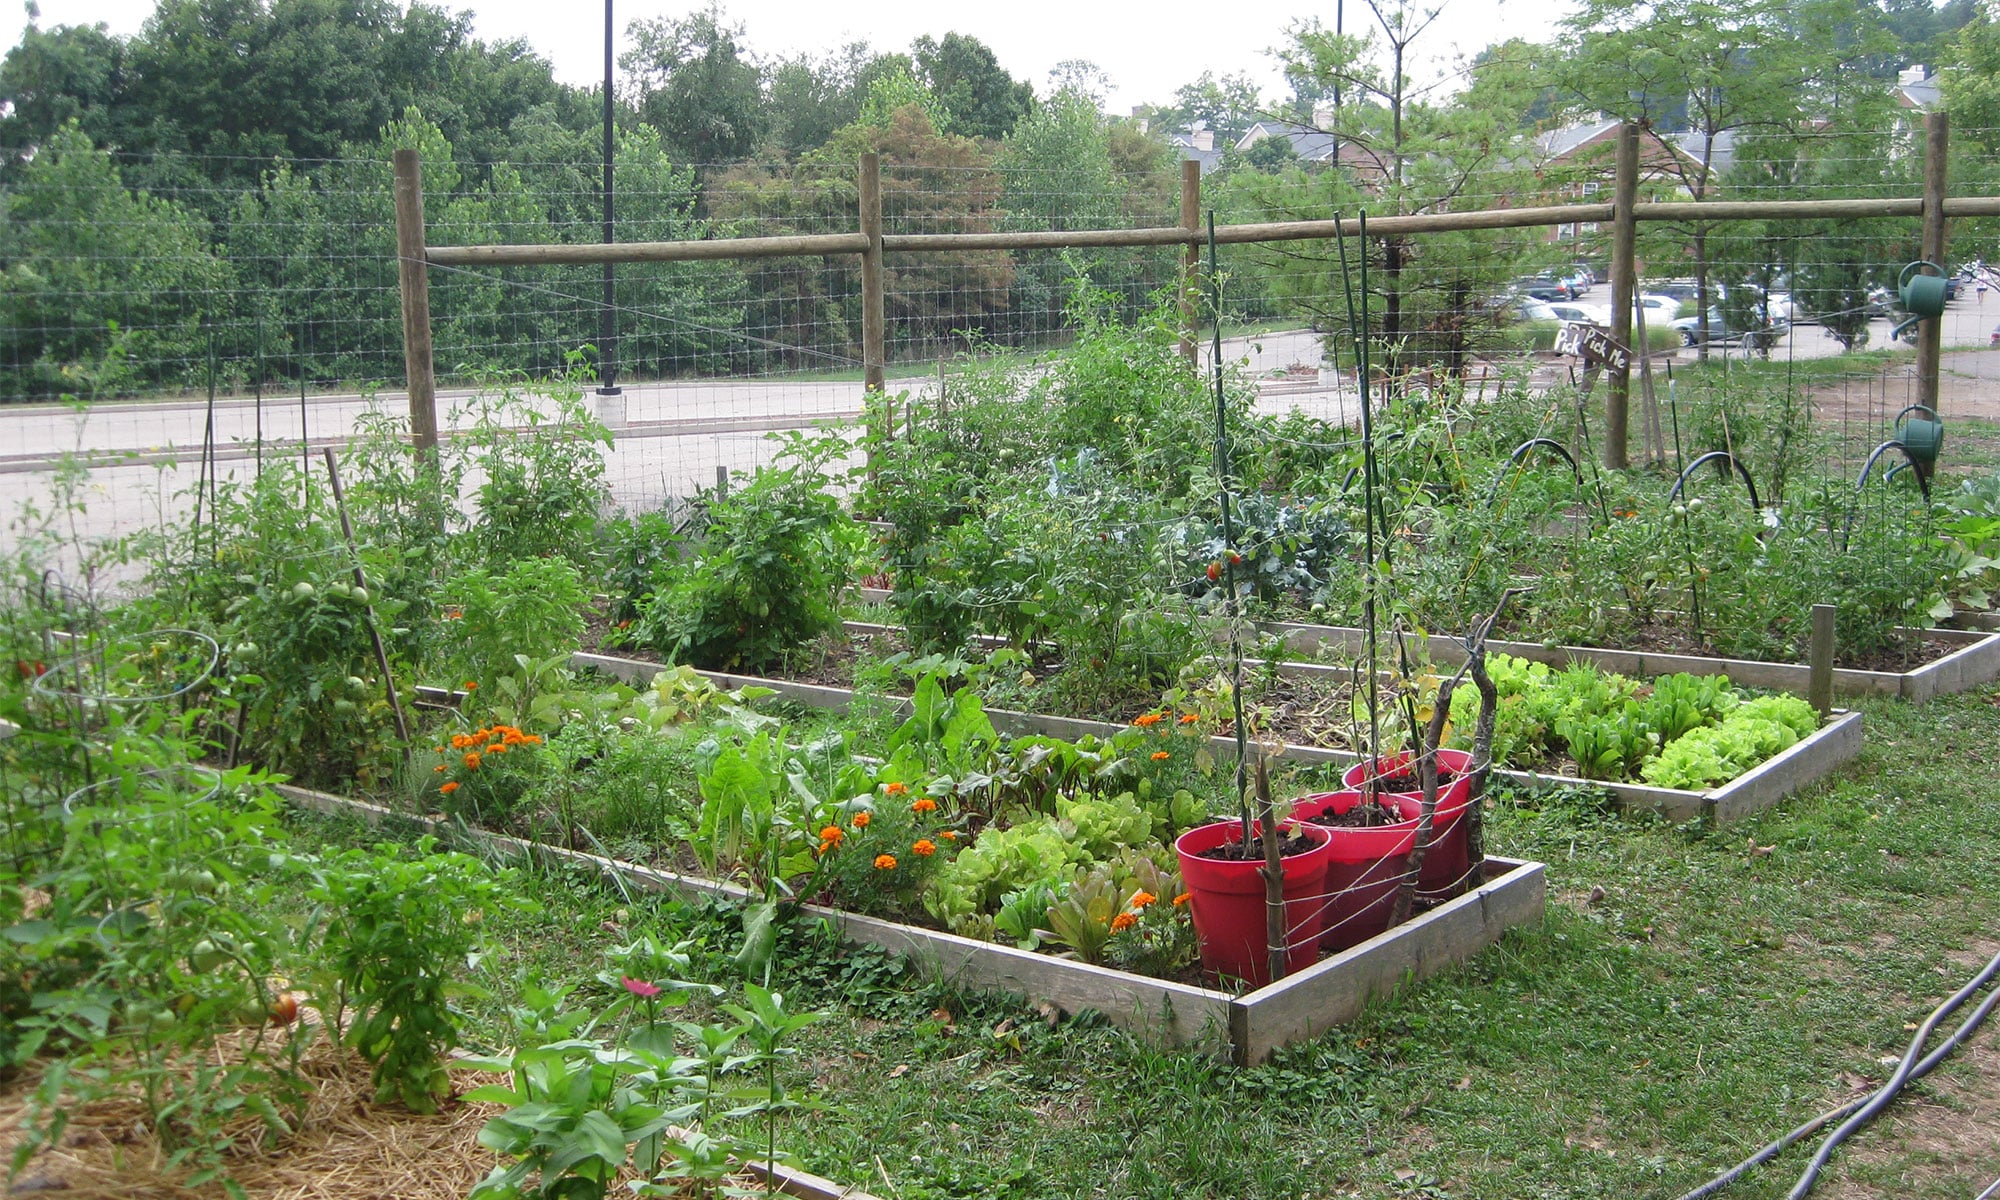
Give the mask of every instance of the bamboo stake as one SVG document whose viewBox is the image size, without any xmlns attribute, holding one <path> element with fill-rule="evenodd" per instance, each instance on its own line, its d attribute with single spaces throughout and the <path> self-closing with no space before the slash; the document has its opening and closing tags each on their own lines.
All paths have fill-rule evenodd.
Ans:
<svg viewBox="0 0 2000 1200">
<path fill-rule="evenodd" d="M 403 745 L 404 756 L 407 761 L 411 751 L 409 728 L 395 686 L 392 670 L 373 607 L 371 594 L 369 603 L 364 606 L 368 626 L 378 664 L 383 674 L 384 686 Z M 366 591 L 368 582 L 357 548 L 333 449 L 329 446 L 324 452 L 332 490 L 344 537 L 353 559 L 353 575 L 356 585 Z"/>
<path fill-rule="evenodd" d="M 1190 235 L 1183 257 L 1183 273 L 1180 302 L 1181 339 L 1180 352 L 1192 365 L 1197 359 L 1198 276 L 1200 267 L 1200 205 L 1201 195 L 1199 162 L 1187 159 L 1182 165 L 1180 200 L 1180 227 Z"/>
</svg>

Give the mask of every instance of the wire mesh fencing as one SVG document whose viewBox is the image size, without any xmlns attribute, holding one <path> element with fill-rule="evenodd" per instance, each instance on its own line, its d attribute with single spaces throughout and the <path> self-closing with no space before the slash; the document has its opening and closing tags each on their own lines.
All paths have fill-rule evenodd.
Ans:
<svg viewBox="0 0 2000 1200">
<path fill-rule="evenodd" d="M 0 505 L 14 512 L 48 494 L 60 455 L 91 464 L 85 527 L 109 535 L 171 518 L 198 478 L 254 470 L 267 456 L 347 441 L 370 411 L 400 412 L 403 360 L 390 166 L 374 158 L 266 164 L 254 184 L 205 183 L 250 172 L 121 156 L 59 137 L 6 186 L 7 318 L 0 333 L 0 415 L 11 434 L 0 457 Z M 430 268 L 432 323 L 444 429 L 460 431 L 496 387 L 554 382 L 592 394 L 607 377 L 620 391 L 591 400 L 616 437 L 606 476 L 618 504 L 648 508 L 770 458 L 769 431 L 855 423 L 863 408 L 861 268 L 855 255 L 648 263 Z M 1553 353 L 1559 322 L 1607 316 L 1609 225 L 1579 222 L 1374 239 L 1368 243 L 1297 239 L 1219 248 L 1223 357 L 1256 378 L 1261 408 L 1347 423 L 1358 409 L 1354 330 L 1365 326 L 1383 374 L 1485 383 L 1511 374 L 1544 389 L 1572 382 L 1579 364 Z M 1783 366 L 1818 465 L 1852 474 L 1921 395 L 1909 365 L 1864 355 L 1897 344 L 1899 273 L 1918 257 L 1919 222 L 1900 218 L 1648 223 L 1637 246 L 1646 358 L 1634 402 L 1677 411 L 1636 423 L 1646 456 L 1664 457 L 1683 401 L 1719 395 L 1716 437 L 1729 439 L 1730 374 L 1685 375 L 1701 358 Z M 1064 345 L 1083 321 L 1174 320 L 1184 247 L 1072 245 L 892 253 L 884 264 L 890 389 L 937 390 L 968 360 L 1023 362 Z M 1128 163 L 1012 147 L 993 157 L 960 146 L 923 163 L 888 161 L 882 171 L 883 229 L 892 234 L 1069 232 L 1172 227 L 1181 222 L 1177 163 L 1157 157 Z M 1606 200 L 1608 159 L 1581 154 L 1564 163 L 1496 159 L 1455 167 L 1383 160 L 1368 170 L 1228 167 L 1203 181 L 1202 204 L 1223 225 L 1395 212 L 1451 212 Z M 860 181 L 852 161 L 676 166 L 641 133 L 619 146 L 614 239 L 641 242 L 852 232 Z M 1641 198 L 1805 199 L 1913 196 L 1922 190 L 1920 147 L 1906 135 L 1877 144 L 1832 135 L 1734 144 L 1730 162 L 1647 158 Z M 434 245 L 564 245 L 603 239 L 603 198 L 586 163 L 494 163 L 476 170 L 426 155 L 427 239 Z M 1939 320 L 1950 362 L 1936 407 L 1949 423 L 1984 383 L 1983 350 L 1996 336 L 1977 270 Z M 1991 219 L 1955 223 L 1949 264 L 1984 263 Z M 1547 313 L 1523 301 L 1538 285 L 1582 278 L 1578 293 Z M 1959 171 L 1962 194 L 1989 175 L 1974 158 Z"/>
</svg>

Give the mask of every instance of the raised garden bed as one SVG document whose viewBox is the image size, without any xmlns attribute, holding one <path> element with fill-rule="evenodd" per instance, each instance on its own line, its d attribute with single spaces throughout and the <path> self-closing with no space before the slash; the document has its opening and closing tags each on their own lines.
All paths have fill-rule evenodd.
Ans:
<svg viewBox="0 0 2000 1200">
<path fill-rule="evenodd" d="M 1740 685 L 1805 694 L 1810 670 L 1804 665 L 1589 647 L 1489 640 L 1487 649 L 1558 667 L 1581 663 L 1635 677 L 1650 677 L 1681 672 L 1700 675 L 1724 675 Z M 1835 668 L 1834 689 L 1839 694 L 1896 696 L 1915 702 L 1963 691 L 2000 677 L 2000 632 L 1942 629 L 1920 630 L 1924 637 L 1957 647 L 1942 657 L 1902 673 Z M 1287 647 L 1306 653 L 1334 650 L 1358 653 L 1365 647 L 1365 631 L 1357 628 L 1268 621 L 1257 626 L 1264 635 L 1283 639 Z M 1456 666 L 1465 654 L 1455 638 L 1434 636 L 1428 638 L 1428 653 L 1440 664 Z"/>
<path fill-rule="evenodd" d="M 1406 978 L 1421 979 L 1466 959 L 1498 940 L 1507 929 L 1540 920 L 1545 906 L 1545 868 L 1540 863 L 1488 858 L 1484 885 L 1424 912 L 1399 927 L 1320 961 L 1299 973 L 1243 995 L 1125 972 L 814 905 L 802 906 L 806 915 L 828 921 L 851 943 L 881 947 L 910 957 L 946 978 L 976 988 L 1008 991 L 1070 1012 L 1094 1008 L 1120 1027 L 1159 1044 L 1210 1050 L 1245 1066 L 1261 1062 L 1277 1049 L 1316 1035 L 1358 1015 L 1369 999 L 1390 993 Z M 400 820 L 442 833 L 456 831 L 492 849 L 583 866 L 642 890 L 745 900 L 751 896 L 738 885 L 648 867 L 495 833 L 472 830 L 336 795 L 283 785 L 277 791 L 301 807 L 377 823 Z"/>
<path fill-rule="evenodd" d="M 1739 777 L 1706 791 L 1687 791 L 1630 783 L 1586 781 L 1573 777 L 1500 769 L 1494 773 L 1520 781 L 1547 784 L 1590 783 L 1607 791 L 1628 808 L 1657 811 L 1675 822 L 1706 818 L 1726 822 L 1762 810 L 1834 770 L 1858 754 L 1862 743 L 1862 719 L 1860 713 L 1837 710 L 1821 729 Z M 1010 734 L 1038 733 L 1073 739 L 1084 734 L 1107 735 L 1123 727 L 1111 723 L 987 708 L 987 715 L 997 729 Z M 853 692 L 845 688 L 715 672 L 700 672 L 725 690 L 754 685 L 771 688 L 784 698 L 815 707 L 843 709 L 853 700 Z M 581 652 L 572 658 L 573 667 L 594 669 L 633 684 L 644 684 L 663 668 L 657 663 Z M 1362 757 L 1352 751 L 1287 744 L 1280 746 L 1273 756 L 1294 761 L 1349 765 Z M 1216 737 L 1217 753 L 1234 752 L 1234 738 Z"/>
<path fill-rule="evenodd" d="M 1920 703 L 1935 696 L 1959 693 L 2000 678 L 2000 614 L 1964 613 L 1954 619 L 1966 628 L 1937 628 L 1909 631 L 1950 648 L 1942 655 L 1904 672 L 1834 668 L 1834 689 L 1837 694 L 1893 696 Z M 1650 677 L 1681 672 L 1702 675 L 1725 675 L 1739 685 L 1806 694 L 1810 668 L 1801 664 L 1668 653 L 1488 639 L 1488 650 L 1558 667 L 1585 663 L 1633 677 Z M 1257 624 L 1262 635 L 1282 639 L 1289 648 L 1307 655 L 1332 650 L 1359 654 L 1365 646 L 1365 631 L 1355 627 L 1272 621 Z M 1463 649 L 1456 638 L 1431 635 L 1427 648 L 1434 662 L 1454 667 L 1463 660 Z M 850 593 L 862 603 L 888 604 L 892 593 L 880 588 L 854 588 Z"/>
</svg>

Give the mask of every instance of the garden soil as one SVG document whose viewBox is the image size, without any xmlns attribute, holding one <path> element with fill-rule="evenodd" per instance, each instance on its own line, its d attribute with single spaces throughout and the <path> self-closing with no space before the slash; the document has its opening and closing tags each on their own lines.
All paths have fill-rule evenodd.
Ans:
<svg viewBox="0 0 2000 1200">
<path fill-rule="evenodd" d="M 447 1101 L 441 1113 L 422 1117 L 395 1105 L 374 1104 L 368 1066 L 353 1055 L 320 1042 L 305 1056 L 304 1073 L 316 1086 L 298 1133 L 271 1151 L 249 1150 L 231 1158 L 228 1172 L 255 1200 L 371 1200 L 461 1200 L 498 1162 L 497 1156 L 476 1143 L 478 1131 L 501 1107 Z M 189 1200 L 216 1196 L 217 1187 L 191 1188 L 179 1184 L 145 1125 L 145 1110 L 136 1100 L 99 1100 L 73 1112 L 60 1144 L 34 1157 L 3 1194 L 10 1197 L 46 1194 L 76 1200 Z M 12 1156 L 37 1078 L 30 1072 L 0 1088 L 0 1164 Z M 489 1076 L 469 1071 L 452 1073 L 455 1094 L 492 1081 Z"/>
</svg>

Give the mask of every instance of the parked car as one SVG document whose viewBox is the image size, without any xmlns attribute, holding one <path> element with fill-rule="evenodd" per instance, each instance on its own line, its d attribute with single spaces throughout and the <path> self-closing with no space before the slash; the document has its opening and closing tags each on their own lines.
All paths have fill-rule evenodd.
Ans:
<svg viewBox="0 0 2000 1200">
<path fill-rule="evenodd" d="M 1785 329 L 1782 325 L 1768 324 L 1752 329 L 1731 328 L 1726 324 L 1722 308 L 1712 304 L 1708 311 L 1706 337 L 1710 345 L 1743 341 L 1758 349 L 1768 349 Z M 1671 327 L 1677 331 L 1683 347 L 1693 347 L 1701 344 L 1704 332 L 1697 317 L 1689 316 L 1672 321 Z"/>
<path fill-rule="evenodd" d="M 1649 285 L 1647 290 L 1652 293 L 1671 297 L 1680 302 L 1694 301 L 1698 293 L 1698 285 L 1694 279 L 1672 279 Z"/>
<path fill-rule="evenodd" d="M 1574 267 L 1557 273 L 1557 277 L 1571 289 L 1572 298 L 1579 298 L 1588 293 L 1591 287 L 1596 281 L 1588 270 Z"/>
<path fill-rule="evenodd" d="M 1681 301 L 1673 296 L 1656 293 L 1635 295 L 1634 300 L 1634 309 L 1643 308 L 1648 326 L 1651 327 L 1662 324 L 1670 324 L 1677 316 Z"/>
<path fill-rule="evenodd" d="M 1600 306 L 1569 303 L 1553 303 L 1548 306 L 1558 320 L 1580 322 L 1603 326 L 1609 326 L 1609 315 L 1607 310 Z"/>
<path fill-rule="evenodd" d="M 1523 322 L 1546 322 L 1559 320 L 1551 305 L 1543 300 L 1523 296 L 1513 301 L 1512 307 L 1516 320 Z"/>
<path fill-rule="evenodd" d="M 1516 280 L 1509 289 L 1514 295 L 1527 297 L 1547 302 L 1563 302 L 1573 299 L 1567 286 L 1555 280 L 1531 279 Z"/>
</svg>

